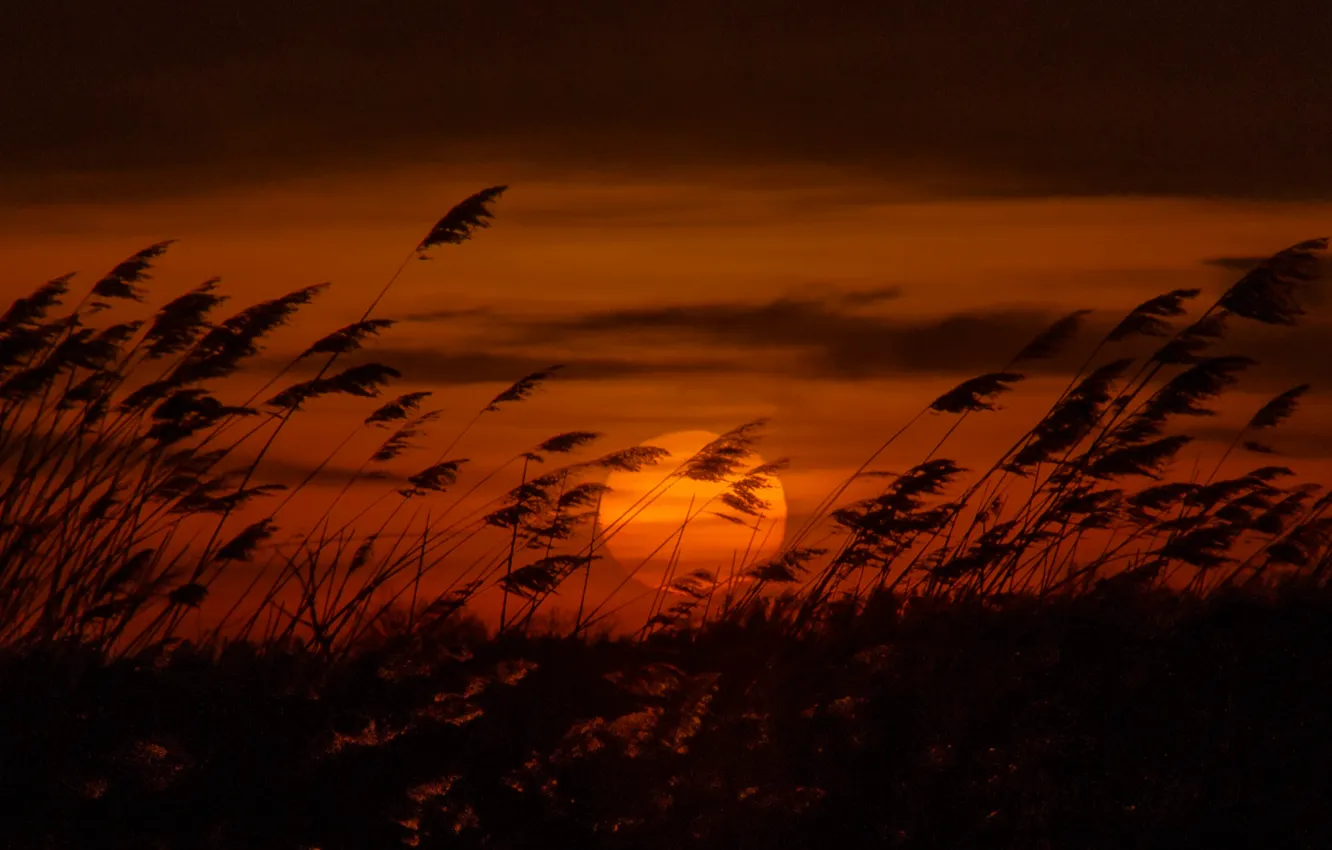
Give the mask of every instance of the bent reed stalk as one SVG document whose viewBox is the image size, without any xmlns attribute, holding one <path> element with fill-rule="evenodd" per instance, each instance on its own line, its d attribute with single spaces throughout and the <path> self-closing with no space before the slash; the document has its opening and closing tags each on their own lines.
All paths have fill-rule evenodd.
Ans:
<svg viewBox="0 0 1332 850">
<path fill-rule="evenodd" d="M 600 517 L 605 473 L 657 466 L 668 453 L 645 445 L 545 469 L 547 458 L 580 453 L 601 436 L 587 430 L 556 435 L 473 477 L 463 493 L 436 507 L 472 470 L 453 450 L 491 415 L 526 400 L 560 374 L 557 366 L 520 377 L 460 425 L 438 458 L 343 521 L 333 511 L 381 466 L 419 448 L 443 413 L 420 409 L 429 392 L 407 392 L 377 406 L 291 488 L 262 480 L 265 460 L 291 421 L 324 398 L 377 398 L 401 374 L 373 361 L 334 369 L 394 324 L 374 315 L 414 259 L 442 246 L 460 246 L 488 225 L 505 187 L 497 185 L 465 199 L 440 218 L 354 322 L 316 340 L 240 404 L 221 400 L 273 334 L 327 288 L 309 286 L 214 320 L 225 299 L 212 279 L 167 302 L 148 318 L 110 319 L 146 302 L 153 270 L 171 243 L 152 244 L 114 267 L 66 309 L 73 276 L 54 278 L 12 304 L 0 321 L 0 645 L 16 647 L 67 641 L 119 655 L 175 645 L 187 615 L 217 604 L 220 615 L 199 639 L 216 646 L 236 639 L 305 640 L 329 655 L 346 651 L 409 598 L 411 629 L 425 629 L 459 615 L 484 595 L 498 595 L 501 631 L 528 632 L 538 611 L 571 582 L 578 609 L 569 634 L 581 637 L 625 605 L 619 596 L 647 563 L 627 566 L 613 590 L 592 599 L 590 578 L 602 551 L 670 490 L 696 482 L 723 483 L 725 491 L 687 514 L 657 551 L 677 549 L 690 524 L 714 503 L 755 535 L 771 507 L 760 496 L 781 465 L 752 463 L 763 422 L 744 423 L 678 463 L 618 517 Z M 1089 319 L 1085 310 L 1061 318 L 995 371 L 968 378 L 924 405 L 806 515 L 773 557 L 682 573 L 673 557 L 635 634 L 643 640 L 781 610 L 796 632 L 880 596 L 979 600 L 1180 584 L 1194 594 L 1296 581 L 1324 586 L 1332 572 L 1332 493 L 1271 461 L 1275 449 L 1253 437 L 1275 431 L 1296 412 L 1309 387 L 1280 391 L 1235 433 L 1207 476 L 1181 481 L 1169 471 L 1191 440 L 1178 426 L 1216 411 L 1216 402 L 1255 362 L 1214 350 L 1239 323 L 1289 328 L 1302 318 L 1301 291 L 1316 278 L 1326 239 L 1296 243 L 1252 268 L 1191 323 L 1172 327 L 1199 292 L 1179 289 L 1147 300 L 1102 334 L 1042 416 L 975 478 L 944 454 L 965 419 L 990 415 L 1025 378 L 1018 370 L 1064 357 Z M 950 420 L 931 451 L 868 498 L 839 503 L 906 431 L 942 418 Z M 359 435 L 377 428 L 388 434 L 322 510 L 313 507 L 312 483 Z M 478 496 L 483 486 L 521 459 L 517 486 L 497 496 Z M 277 519 L 299 509 L 315 516 L 307 531 L 287 540 Z M 239 598 L 213 600 L 220 577 L 248 571 Z M 1247 454 L 1261 459 L 1241 474 L 1224 478 L 1222 468 Z M 313 374 L 261 400 L 283 376 L 302 370 Z M 367 519 L 385 497 L 394 501 L 383 518 Z M 1145 357 L 1131 349 L 1159 341 Z"/>
</svg>

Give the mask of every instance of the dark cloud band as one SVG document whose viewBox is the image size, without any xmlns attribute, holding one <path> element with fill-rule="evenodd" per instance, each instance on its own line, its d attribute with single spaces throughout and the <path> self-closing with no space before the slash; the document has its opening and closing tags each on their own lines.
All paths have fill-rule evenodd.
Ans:
<svg viewBox="0 0 1332 850">
<path fill-rule="evenodd" d="M 237 181 L 419 164 L 497 161 L 655 168 L 798 162 L 847 166 L 891 178 L 946 174 L 957 192 L 1171 194 L 1290 198 L 1332 197 L 1332 165 L 1324 142 L 1332 136 L 1332 110 L 1326 109 L 1326 49 L 1332 30 L 1323 0 L 1287 0 L 1254 8 L 1205 0 L 1042 0 L 1027 2 L 890 3 L 868 0 L 813 5 L 793 0 L 538 3 L 396 0 L 367 4 L 235 0 L 222 4 L 145 0 L 122 2 L 13 3 L 0 13 L 3 135 L 0 139 L 0 185 L 9 202 L 90 196 L 98 200 L 196 190 Z"/>
</svg>

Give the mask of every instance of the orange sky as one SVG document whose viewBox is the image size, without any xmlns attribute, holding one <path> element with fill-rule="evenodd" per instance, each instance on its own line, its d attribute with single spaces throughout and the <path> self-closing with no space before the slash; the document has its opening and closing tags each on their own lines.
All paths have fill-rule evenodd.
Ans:
<svg viewBox="0 0 1332 850">
<path fill-rule="evenodd" d="M 567 374 L 528 401 L 487 417 L 454 454 L 472 458 L 469 474 L 478 475 L 553 434 L 577 428 L 604 432 L 602 451 L 638 443 L 667 432 L 702 429 L 718 432 L 758 417 L 770 418 L 762 454 L 793 459 L 783 479 L 792 515 L 797 519 L 899 424 L 962 377 L 1000 367 L 1029 334 L 1062 311 L 1091 307 L 1100 322 L 1165 289 L 1195 286 L 1214 296 L 1239 273 L 1214 261 L 1265 255 L 1325 231 L 1332 205 L 1138 197 L 961 199 L 931 194 L 929 187 L 869 181 L 847 171 L 793 168 L 725 174 L 705 171 L 670 179 L 579 171 L 516 180 L 497 206 L 496 225 L 465 245 L 437 248 L 432 263 L 412 263 L 376 314 L 405 320 L 368 348 L 367 356 L 400 367 L 405 376 L 394 392 L 430 388 L 444 413 L 433 446 L 391 465 L 405 475 L 426 464 L 479 407 L 514 378 L 547 363 L 569 363 Z M 503 164 L 449 179 L 426 170 L 272 184 L 129 204 L 39 205 L 11 209 L 0 218 L 7 298 L 65 271 L 78 270 L 84 283 L 135 250 L 163 237 L 181 240 L 159 264 L 149 300 L 151 307 L 208 277 L 220 275 L 233 307 L 311 283 L 332 281 L 333 290 L 272 339 L 258 377 L 328 330 L 354 320 L 426 229 L 453 203 L 485 185 L 512 179 Z M 967 421 L 944 453 L 982 467 L 1037 417 L 1067 379 L 1040 375 L 1003 402 L 1008 410 Z M 317 401 L 284 432 L 265 472 L 292 482 L 348 433 L 374 404 Z M 1311 330 L 1268 345 L 1283 361 L 1232 398 L 1235 418 L 1300 379 L 1326 318 L 1315 309 Z M 882 459 L 877 468 L 900 470 L 931 448 L 948 423 L 928 419 Z M 1289 452 L 1321 455 L 1317 424 L 1327 421 L 1326 397 L 1315 394 L 1292 425 Z M 383 434 L 363 434 L 331 463 L 335 473 L 358 467 Z M 297 528 L 342 482 L 333 479 L 283 518 Z M 937 327 L 941 318 L 978 315 L 995 329 Z M 993 335 L 994 351 L 974 350 L 978 333 Z"/>
</svg>

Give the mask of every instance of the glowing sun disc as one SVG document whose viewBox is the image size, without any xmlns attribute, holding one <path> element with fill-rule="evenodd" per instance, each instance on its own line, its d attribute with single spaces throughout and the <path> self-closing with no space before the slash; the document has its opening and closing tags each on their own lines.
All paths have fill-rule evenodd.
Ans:
<svg viewBox="0 0 1332 850">
<path fill-rule="evenodd" d="M 659 587 L 670 571 L 675 581 L 696 570 L 706 570 L 721 581 L 779 550 L 785 530 L 786 502 L 782 485 L 774 476 L 772 486 L 757 494 L 770 505 L 760 518 L 739 515 L 716 499 L 730 487 L 728 482 L 711 483 L 680 479 L 645 507 L 636 504 L 683 462 L 720 435 L 706 430 L 673 432 L 646 441 L 643 445 L 664 448 L 672 454 L 658 465 L 635 472 L 612 471 L 606 483 L 611 489 L 602 498 L 600 527 L 605 528 L 627 516 L 634 517 L 606 541 L 605 551 L 627 572 L 637 569 L 633 579 L 651 588 Z M 750 458 L 744 469 L 766 462 L 756 454 Z M 693 515 L 682 537 L 678 533 L 687 514 Z M 719 512 L 744 520 L 744 525 L 721 518 Z M 673 555 L 677 563 L 670 569 Z"/>
</svg>

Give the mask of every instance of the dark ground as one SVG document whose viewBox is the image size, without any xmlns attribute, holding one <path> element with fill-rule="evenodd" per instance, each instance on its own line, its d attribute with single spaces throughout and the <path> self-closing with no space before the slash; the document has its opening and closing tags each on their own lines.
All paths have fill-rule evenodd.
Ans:
<svg viewBox="0 0 1332 850">
<path fill-rule="evenodd" d="M 1202 603 L 1169 595 L 1104 595 L 1045 603 L 879 605 L 853 621 L 829 624 L 819 636 L 788 640 L 764 617 L 688 639 L 586 644 L 536 638 L 484 643 L 455 628 L 367 651 L 331 666 L 297 647 L 231 648 L 215 659 L 180 647 L 172 656 L 104 664 L 76 649 L 43 649 L 0 662 L 0 789 L 6 847 L 336 848 L 422 847 L 939 847 L 943 848 L 1332 847 L 1332 596 L 1292 589 L 1276 597 L 1217 596 Z"/>
</svg>

